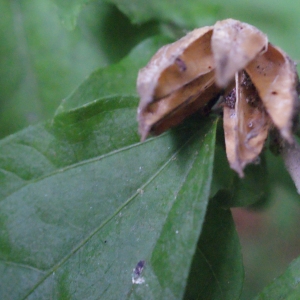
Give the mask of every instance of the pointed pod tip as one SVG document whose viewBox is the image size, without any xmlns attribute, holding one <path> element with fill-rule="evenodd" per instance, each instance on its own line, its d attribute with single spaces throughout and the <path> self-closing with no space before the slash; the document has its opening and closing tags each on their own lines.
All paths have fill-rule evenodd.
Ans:
<svg viewBox="0 0 300 300">
<path fill-rule="evenodd" d="M 280 133 L 282 137 L 287 143 L 291 145 L 295 144 L 295 139 L 292 134 L 291 132 L 292 131 L 287 128 L 282 128 L 280 131 Z"/>
<path fill-rule="evenodd" d="M 241 167 L 238 168 L 240 169 L 234 169 L 238 174 L 240 179 L 244 178 L 245 175 L 244 174 L 243 168 Z"/>
<path fill-rule="evenodd" d="M 149 128 L 150 130 L 149 126 L 141 126 L 139 132 L 141 137 L 140 142 L 144 142 L 148 136 L 149 134 Z"/>
<path fill-rule="evenodd" d="M 244 168 L 241 164 L 240 162 L 236 161 L 232 163 L 230 163 L 231 170 L 232 169 L 238 174 L 240 178 L 244 178 L 244 173 L 243 168 Z"/>
<path fill-rule="evenodd" d="M 140 141 L 141 143 L 145 141 L 147 137 L 148 136 L 141 136 Z"/>
</svg>

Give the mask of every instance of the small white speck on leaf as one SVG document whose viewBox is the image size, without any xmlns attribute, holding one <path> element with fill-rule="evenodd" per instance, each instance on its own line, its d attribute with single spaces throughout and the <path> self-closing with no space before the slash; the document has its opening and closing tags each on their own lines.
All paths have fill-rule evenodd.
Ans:
<svg viewBox="0 0 300 300">
<path fill-rule="evenodd" d="M 144 194 L 144 190 L 140 188 L 136 190 L 138 191 L 137 192 L 142 195 Z"/>
<path fill-rule="evenodd" d="M 145 280 L 142 276 L 142 273 L 144 269 L 146 262 L 143 260 L 142 260 L 138 262 L 136 266 L 133 270 L 132 277 L 132 283 L 135 284 L 142 284 L 146 281 Z"/>
</svg>

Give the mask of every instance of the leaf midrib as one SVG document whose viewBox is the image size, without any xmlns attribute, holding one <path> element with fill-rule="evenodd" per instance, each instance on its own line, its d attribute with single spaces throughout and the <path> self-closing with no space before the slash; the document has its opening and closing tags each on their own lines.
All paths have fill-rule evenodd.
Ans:
<svg viewBox="0 0 300 300">
<path fill-rule="evenodd" d="M 8 194 L 0 201 L 3 202 L 9 197 L 15 193 L 21 190 L 27 186 L 31 184 L 36 183 L 49 177 L 65 172 L 74 168 L 78 167 L 101 160 L 110 156 L 115 155 L 123 151 L 126 151 L 133 148 L 140 146 L 142 146 L 142 144 L 151 142 L 155 139 L 157 139 L 161 138 L 167 134 L 163 134 L 158 137 L 149 138 L 149 139 L 142 143 L 140 142 L 128 145 L 129 146 L 122 147 L 109 152 L 102 155 L 98 156 L 78 162 L 75 163 L 65 167 L 59 168 L 54 171 L 34 179 L 28 181 L 23 185 L 16 189 L 11 193 Z M 6 171 L 5 169 L 2 170 Z"/>
<path fill-rule="evenodd" d="M 132 201 L 140 194 L 140 190 L 145 189 L 174 159 L 179 152 L 196 136 L 197 132 L 194 133 L 182 146 L 178 148 L 178 150 L 174 152 L 168 160 L 151 176 L 150 176 L 148 180 L 137 189 L 135 193 L 124 202 L 120 207 L 116 209 L 114 213 L 110 216 L 97 227 L 85 238 L 64 257 L 58 263 L 48 270 L 47 274 L 32 287 L 32 289 L 21 299 L 25 299 L 41 284 L 54 272 L 61 266 L 74 254 L 78 251 L 96 234 L 107 224 L 117 215 Z M 129 149 L 134 146 L 140 145 L 141 143 L 130 145 L 132 147 L 126 147 L 124 148 Z M 155 138 L 152 138 L 146 141 L 147 142 L 151 141 Z M 155 137 L 158 138 L 160 137 Z"/>
</svg>

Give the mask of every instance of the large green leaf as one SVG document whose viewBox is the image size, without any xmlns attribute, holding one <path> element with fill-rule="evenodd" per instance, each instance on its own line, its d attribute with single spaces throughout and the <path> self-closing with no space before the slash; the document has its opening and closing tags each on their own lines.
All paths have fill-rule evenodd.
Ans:
<svg viewBox="0 0 300 300">
<path fill-rule="evenodd" d="M 0 274 L 6 274 L 0 285 L 0 294 L 13 299 L 69 298 L 97 298 L 104 296 L 109 299 L 140 296 L 152 299 L 167 297 L 178 299 L 183 295 L 197 241 L 204 219 L 209 196 L 212 177 L 216 126 L 215 119 L 192 120 L 184 125 L 157 138 L 151 138 L 141 145 L 137 134 L 136 111 L 138 97 L 130 95 L 135 93 L 135 79 L 137 70 L 165 39 L 158 38 L 144 42 L 127 59 L 87 79 L 72 96 L 63 103 L 60 111 L 52 121 L 28 128 L 21 132 L 3 140 L 0 144 L 1 185 L 0 214 L 1 229 L 0 234 Z M 146 260 L 145 278 L 146 284 L 136 287 L 131 284 L 131 271 L 140 260 Z"/>
<path fill-rule="evenodd" d="M 300 298 L 300 258 L 298 258 L 293 261 L 285 272 L 285 273 L 278 277 L 255 298 L 255 300 L 266 300 L 270 299 L 275 300 L 283 299 L 290 300 L 296 300 Z"/>
<path fill-rule="evenodd" d="M 1 142 L 1 177 L 2 195 L 0 205 L 1 234 L 0 238 L 1 274 L 5 274 L 0 284 L 0 293 L 4 298 L 17 299 L 40 299 L 44 298 L 65 299 L 71 297 L 76 299 L 91 298 L 121 299 L 130 294 L 153 299 L 168 297 L 179 300 L 187 279 L 190 264 L 204 218 L 209 195 L 212 172 L 216 122 L 208 119 L 149 140 L 140 144 L 136 133 L 135 110 L 138 99 L 131 97 L 116 97 L 97 101 L 74 112 L 58 115 L 52 123 L 29 128 Z M 148 263 L 144 274 L 147 284 L 133 288 L 131 281 L 132 270 L 138 261 L 143 259 Z M 173 270 L 168 272 L 168 278 L 164 277 L 166 270 Z M 166 253 L 171 255 L 167 260 Z"/>
</svg>

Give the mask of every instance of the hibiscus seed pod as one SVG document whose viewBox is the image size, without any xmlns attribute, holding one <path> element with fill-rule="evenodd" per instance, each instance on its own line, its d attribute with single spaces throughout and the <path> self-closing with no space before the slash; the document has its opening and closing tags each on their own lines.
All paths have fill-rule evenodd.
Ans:
<svg viewBox="0 0 300 300">
<path fill-rule="evenodd" d="M 194 30 L 179 40 L 163 47 L 155 54 L 146 67 L 140 70 L 137 81 L 137 89 L 140 96 L 140 103 L 138 109 L 139 132 L 144 141 L 149 134 L 159 134 L 180 122 L 189 115 L 206 107 L 211 108 L 210 103 L 223 94 L 224 124 L 226 151 L 227 157 L 231 167 L 242 177 L 244 168 L 248 163 L 255 162 L 262 150 L 270 129 L 274 127 L 280 132 L 282 139 L 291 144 L 294 142 L 292 132 L 294 120 L 298 113 L 299 103 L 297 88 L 299 81 L 295 66 L 291 59 L 280 49 L 270 44 L 266 35 L 253 26 L 233 19 L 222 20 L 213 25 Z"/>
</svg>

